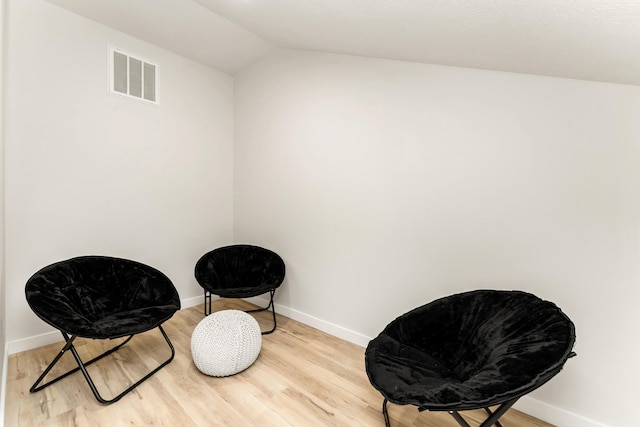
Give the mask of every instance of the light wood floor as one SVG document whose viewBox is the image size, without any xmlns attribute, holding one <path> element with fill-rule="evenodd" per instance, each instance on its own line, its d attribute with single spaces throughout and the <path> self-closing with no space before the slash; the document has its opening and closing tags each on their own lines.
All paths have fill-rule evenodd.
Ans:
<svg viewBox="0 0 640 427">
<path fill-rule="evenodd" d="M 9 356 L 5 423 L 6 427 L 23 426 L 241 426 L 293 426 L 297 427 L 326 426 L 384 426 L 381 410 L 382 396 L 369 384 L 364 367 L 364 349 L 282 316 L 278 316 L 278 328 L 273 334 L 264 336 L 260 354 L 256 362 L 243 372 L 231 377 L 217 378 L 201 374 L 191 360 L 190 337 L 195 326 L 204 317 L 200 306 L 182 310 L 164 325 L 177 351 L 173 361 L 119 402 L 105 406 L 97 402 L 81 374 L 76 373 L 37 393 L 28 393 L 32 384 L 61 347 L 58 343 Z M 134 381 L 169 355 L 169 350 L 157 329 L 136 337 L 116 353 L 90 366 L 89 371 L 104 397 L 108 398 Z M 415 407 L 389 404 L 392 427 L 459 427 L 449 414 L 436 412 L 418 412 Z M 500 419 L 504 427 L 548 427 L 552 426 L 512 409 Z M 77 347 L 82 357 L 90 358 L 115 343 L 92 340 L 77 340 Z M 227 308 L 247 309 L 253 306 L 241 300 L 219 300 L 214 302 L 214 311 Z M 75 366 L 72 354 L 65 354 L 52 374 Z M 264 330 L 270 325 L 269 313 L 256 313 Z M 475 412 L 466 415 L 470 423 L 482 419 Z"/>
</svg>

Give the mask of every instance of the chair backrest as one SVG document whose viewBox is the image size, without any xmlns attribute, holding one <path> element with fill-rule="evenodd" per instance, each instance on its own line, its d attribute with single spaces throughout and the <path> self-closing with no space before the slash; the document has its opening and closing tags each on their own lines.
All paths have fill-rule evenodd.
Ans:
<svg viewBox="0 0 640 427">
<path fill-rule="evenodd" d="M 237 288 L 275 289 L 280 286 L 284 279 L 285 273 L 285 264 L 281 257 L 273 251 L 258 246 L 243 244 L 238 244 L 217 248 L 203 255 L 195 265 L 195 277 L 203 288 L 214 293 L 218 290 L 232 289 Z"/>
<path fill-rule="evenodd" d="M 401 342 L 409 342 L 437 359 L 450 364 L 461 379 L 465 378 L 488 359 L 493 359 L 515 353 L 528 356 L 530 364 L 539 364 L 547 366 L 566 359 L 573 346 L 575 338 L 575 327 L 569 318 L 554 304 L 529 293 L 518 291 L 480 290 L 455 295 L 440 299 L 418 308 L 400 317 L 390 325 L 388 333 L 396 335 Z"/>
<path fill-rule="evenodd" d="M 146 310 L 145 317 L 154 317 L 152 307 L 164 307 L 154 312 L 174 312 L 180 308 L 179 296 L 171 280 L 161 272 L 147 265 L 127 259 L 102 256 L 82 256 L 58 262 L 42 268 L 28 279 L 25 288 L 26 299 L 32 310 L 44 321 L 61 330 L 71 332 L 82 330 L 90 334 L 92 329 L 100 329 L 96 324 L 117 318 L 118 313 Z"/>
<path fill-rule="evenodd" d="M 500 403 L 529 392 L 545 383 L 561 370 L 568 358 L 574 355 L 575 327 L 569 318 L 554 304 L 531 294 L 519 291 L 479 290 L 444 297 L 410 311 L 392 321 L 367 347 L 367 370 L 374 385 L 387 375 L 385 363 L 392 365 L 403 358 L 407 359 L 407 369 L 417 366 L 427 366 L 435 372 L 441 369 L 447 372 L 438 382 L 445 383 L 444 377 L 452 377 L 451 385 L 438 389 L 425 386 L 420 390 L 423 397 L 412 403 L 425 409 L 451 408 L 473 409 Z M 441 391 L 445 389 L 450 390 L 448 397 Z M 389 360 L 381 365 L 377 360 Z M 394 391 L 382 390 L 391 395 Z"/>
</svg>

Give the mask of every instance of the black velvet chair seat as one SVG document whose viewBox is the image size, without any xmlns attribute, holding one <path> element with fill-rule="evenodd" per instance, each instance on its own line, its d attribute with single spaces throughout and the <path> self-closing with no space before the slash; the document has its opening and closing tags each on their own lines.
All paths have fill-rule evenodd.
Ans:
<svg viewBox="0 0 640 427">
<path fill-rule="evenodd" d="M 387 419 L 386 402 L 417 406 L 419 410 L 448 411 L 452 412 L 484 408 L 507 403 L 511 406 L 520 397 L 541 386 L 560 371 L 568 358 L 574 355 L 572 351 L 575 338 L 574 325 L 558 307 L 531 294 L 518 291 L 479 290 L 445 297 L 415 309 L 395 319 L 367 346 L 365 358 L 367 373 L 372 384 L 385 398 L 383 410 Z"/>
<path fill-rule="evenodd" d="M 87 338 L 104 339 L 116 338 L 136 334 L 150 330 L 167 320 L 180 308 L 180 301 L 176 289 L 168 278 L 158 270 L 137 262 L 119 258 L 96 256 L 85 256 L 55 263 L 43 268 L 37 272 L 28 280 L 25 290 L 27 301 L 31 308 L 42 320 L 60 330 L 69 334 Z"/>
<path fill-rule="evenodd" d="M 174 358 L 174 350 L 161 325 L 180 309 L 180 300 L 177 292 L 171 281 L 161 272 L 149 266 L 133 261 L 119 258 L 99 256 L 83 256 L 55 263 L 39 270 L 27 282 L 25 289 L 27 302 L 37 316 L 60 331 L 67 344 L 32 387 L 31 392 L 37 391 L 63 378 L 66 374 L 41 386 L 37 387 L 63 353 L 70 349 L 79 366 L 69 374 L 81 369 L 100 403 L 113 403 Z M 171 350 L 171 357 L 140 381 L 112 400 L 103 399 L 97 391 L 85 367 L 118 349 L 135 335 L 158 327 Z M 127 340 L 99 357 L 87 362 L 81 360 L 73 345 L 74 340 L 79 337 L 95 339 L 113 339 L 127 336 Z"/>
<path fill-rule="evenodd" d="M 285 264 L 281 257 L 271 250 L 254 245 L 242 244 L 237 244 L 217 248 L 203 255 L 197 262 L 195 266 L 195 277 L 197 281 L 204 290 L 205 305 L 204 314 L 207 315 L 211 313 L 211 295 L 216 295 L 223 298 L 246 298 L 258 296 L 266 293 L 270 293 L 270 303 L 265 307 L 254 311 L 260 311 L 272 308 L 273 320 L 273 329 L 262 334 L 272 333 L 276 327 L 275 309 L 273 300 L 276 289 L 282 284 L 285 276 Z"/>
</svg>

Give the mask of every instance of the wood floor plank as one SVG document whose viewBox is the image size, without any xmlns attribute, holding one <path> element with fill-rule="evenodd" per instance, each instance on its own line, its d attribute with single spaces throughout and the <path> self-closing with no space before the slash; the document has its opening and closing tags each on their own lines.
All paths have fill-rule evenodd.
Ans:
<svg viewBox="0 0 640 427">
<path fill-rule="evenodd" d="M 231 377 L 219 378 L 204 375 L 196 368 L 191 358 L 190 341 L 193 329 L 204 317 L 202 305 L 180 311 L 163 326 L 177 351 L 174 360 L 135 390 L 113 405 L 101 405 L 95 399 L 82 375 L 76 373 L 37 393 L 29 393 L 30 386 L 61 348 L 61 343 L 10 355 L 8 365 L 5 423 L 7 427 L 54 426 L 99 427 L 126 426 L 255 426 L 264 427 L 385 426 L 381 411 L 382 397 L 369 383 L 364 366 L 364 349 L 278 314 L 278 329 L 272 334 L 263 336 L 262 349 L 255 363 L 245 371 Z M 159 331 L 155 330 L 137 336 L 112 355 L 90 366 L 89 371 L 103 397 L 108 398 L 118 393 L 167 358 L 170 353 Z M 458 427 L 457 423 L 446 413 L 419 412 L 415 407 L 388 404 L 392 427 Z M 503 427 L 554 427 L 513 409 L 501 418 Z M 83 359 L 88 360 L 119 342 L 77 339 L 77 348 Z M 215 300 L 212 310 L 254 308 L 251 304 L 241 300 Z M 65 354 L 51 375 L 76 367 L 71 354 Z M 270 329 L 272 320 L 270 312 L 254 313 L 263 330 Z M 469 421 L 481 419 L 481 413 L 470 413 L 465 415 Z"/>
</svg>

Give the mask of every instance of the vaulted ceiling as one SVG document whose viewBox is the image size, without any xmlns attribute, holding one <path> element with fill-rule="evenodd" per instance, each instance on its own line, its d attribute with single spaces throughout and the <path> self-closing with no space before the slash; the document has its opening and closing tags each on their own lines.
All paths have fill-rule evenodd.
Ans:
<svg viewBox="0 0 640 427">
<path fill-rule="evenodd" d="M 232 74 L 240 70 L 275 47 L 290 48 L 429 63 L 618 83 L 640 85 L 640 2 L 612 0 L 90 0 L 47 0 L 71 11 L 148 42 Z"/>
</svg>

